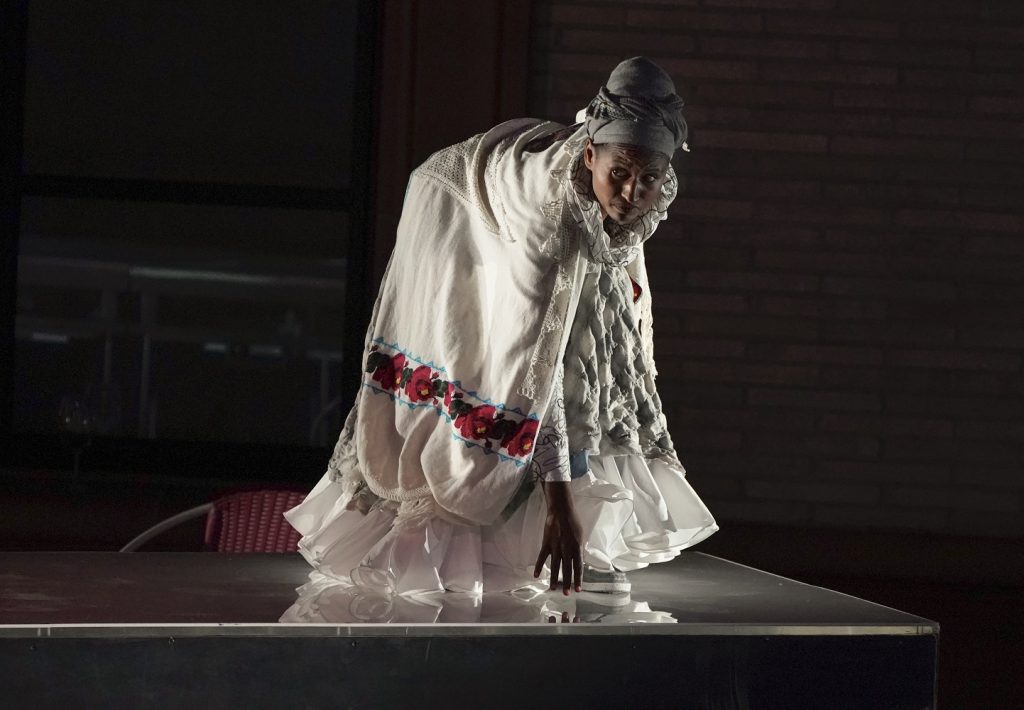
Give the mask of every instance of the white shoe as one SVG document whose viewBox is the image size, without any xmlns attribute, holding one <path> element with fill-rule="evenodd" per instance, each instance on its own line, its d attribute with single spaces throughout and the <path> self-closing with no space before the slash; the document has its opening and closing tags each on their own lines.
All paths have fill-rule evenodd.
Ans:
<svg viewBox="0 0 1024 710">
<path fill-rule="evenodd" d="M 601 570 L 585 564 L 582 575 L 582 590 L 585 591 L 617 594 L 630 593 L 631 585 L 625 573 L 617 569 Z"/>
</svg>

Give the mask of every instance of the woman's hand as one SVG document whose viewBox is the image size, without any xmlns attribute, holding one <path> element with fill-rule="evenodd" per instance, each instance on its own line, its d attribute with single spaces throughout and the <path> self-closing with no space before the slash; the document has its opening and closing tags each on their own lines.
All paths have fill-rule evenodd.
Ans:
<svg viewBox="0 0 1024 710">
<path fill-rule="evenodd" d="M 563 594 L 569 595 L 571 585 L 577 592 L 581 591 L 582 573 L 581 545 L 582 529 L 575 512 L 568 482 L 542 482 L 548 506 L 543 540 L 534 571 L 534 577 L 539 577 L 546 560 L 551 557 L 551 567 L 550 590 L 556 589 L 561 571 Z"/>
</svg>

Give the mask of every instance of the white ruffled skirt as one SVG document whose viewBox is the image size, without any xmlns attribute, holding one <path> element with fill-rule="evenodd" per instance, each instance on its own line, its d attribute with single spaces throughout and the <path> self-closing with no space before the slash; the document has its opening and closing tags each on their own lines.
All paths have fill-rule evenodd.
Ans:
<svg viewBox="0 0 1024 710">
<path fill-rule="evenodd" d="M 445 591 L 476 593 L 545 587 L 546 575 L 536 580 L 532 574 L 542 540 L 547 505 L 539 484 L 509 518 L 486 526 L 461 525 L 431 514 L 403 518 L 384 500 L 365 513 L 347 507 L 351 497 L 325 474 L 301 504 L 284 513 L 286 518 L 302 535 L 298 549 L 314 568 L 317 578 L 324 576 L 344 584 L 371 588 L 382 594 L 421 594 Z M 605 569 L 633 570 L 670 559 L 719 530 L 711 514 L 687 482 L 684 471 L 667 462 L 630 455 L 590 455 L 588 473 L 570 482 L 575 508 L 583 530 L 583 562 Z"/>
</svg>

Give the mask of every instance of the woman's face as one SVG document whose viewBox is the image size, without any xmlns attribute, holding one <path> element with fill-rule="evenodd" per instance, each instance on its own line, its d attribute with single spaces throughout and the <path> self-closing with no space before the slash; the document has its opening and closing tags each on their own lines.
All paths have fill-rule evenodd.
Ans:
<svg viewBox="0 0 1024 710">
<path fill-rule="evenodd" d="M 595 144 L 588 140 L 584 150 L 584 163 L 591 173 L 593 190 L 604 216 L 620 224 L 629 224 L 648 211 L 656 200 L 666 179 L 670 162 L 667 155 L 636 146 L 617 144 Z"/>
</svg>

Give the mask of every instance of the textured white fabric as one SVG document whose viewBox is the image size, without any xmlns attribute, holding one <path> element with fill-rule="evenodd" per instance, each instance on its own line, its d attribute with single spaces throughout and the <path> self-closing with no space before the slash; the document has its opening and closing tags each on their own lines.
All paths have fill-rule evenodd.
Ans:
<svg viewBox="0 0 1024 710">
<path fill-rule="evenodd" d="M 444 590 L 514 589 L 531 582 L 546 510 L 541 487 L 530 488 L 535 477 L 555 470 L 563 481 L 567 462 L 565 425 L 558 415 L 563 386 L 558 378 L 589 263 L 623 267 L 642 287 L 640 348 L 649 377 L 654 375 L 650 294 L 642 250 L 676 195 L 672 170 L 654 209 L 631 226 L 605 229 L 582 167 L 583 130 L 525 119 L 505 124 L 434 155 L 412 174 L 396 241 L 366 333 L 362 383 L 322 479 L 304 502 L 285 515 L 303 535 L 299 548 L 314 567 L 331 578 L 405 594 Z M 717 530 L 713 518 L 688 485 L 674 452 L 658 459 L 591 456 L 591 473 L 569 483 L 586 532 L 585 558 L 594 566 L 630 569 L 669 558 Z M 560 446 L 541 446 L 560 436 Z"/>
<path fill-rule="evenodd" d="M 547 507 L 540 485 L 508 519 L 488 526 L 463 526 L 440 517 L 427 518 L 415 525 L 396 525 L 397 508 L 382 499 L 366 514 L 348 508 L 340 485 L 325 476 L 304 502 L 287 513 L 290 521 L 303 534 L 299 551 L 319 572 L 341 582 L 377 589 L 390 594 L 421 594 L 448 590 L 469 593 L 513 590 L 537 584 L 531 573 L 541 544 Z M 626 571 L 673 559 L 680 551 L 701 541 L 718 529 L 712 516 L 689 485 L 682 470 L 662 460 L 648 461 L 636 455 L 612 456 L 590 456 L 590 473 L 568 483 L 583 531 L 583 561 L 603 570 L 613 566 Z"/>
</svg>

